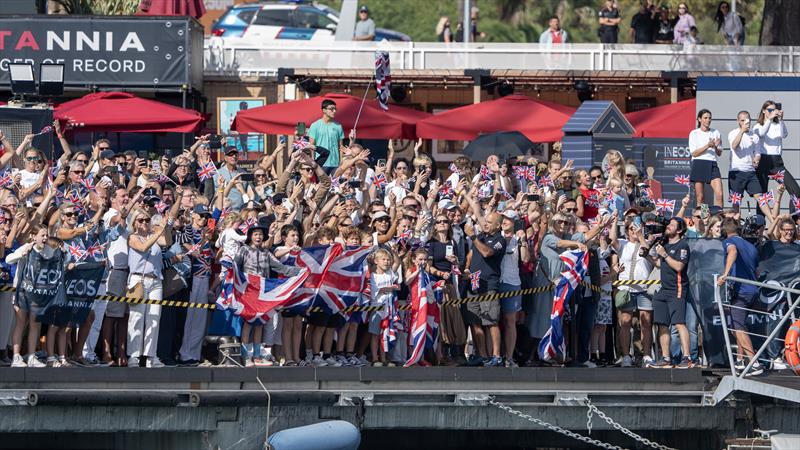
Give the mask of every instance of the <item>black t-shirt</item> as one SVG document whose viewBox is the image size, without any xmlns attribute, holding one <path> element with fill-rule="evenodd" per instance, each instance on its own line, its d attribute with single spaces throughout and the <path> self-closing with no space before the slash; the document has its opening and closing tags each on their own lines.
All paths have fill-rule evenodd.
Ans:
<svg viewBox="0 0 800 450">
<path fill-rule="evenodd" d="M 599 18 L 616 19 L 620 18 L 620 14 L 618 9 L 614 8 L 610 9 L 610 10 L 604 8 L 599 11 Z M 600 24 L 600 33 L 609 32 L 615 33 L 618 29 L 618 25 L 604 25 Z"/>
<path fill-rule="evenodd" d="M 656 30 L 655 41 L 674 41 L 674 26 L 677 22 L 677 18 L 675 21 L 671 20 L 661 21 L 663 20 L 657 20 L 656 24 L 657 32 Z"/>
<path fill-rule="evenodd" d="M 436 269 L 441 271 L 450 272 L 452 265 L 446 258 L 446 247 L 449 245 L 453 245 L 453 241 L 441 242 L 434 240 L 429 241 L 430 253 L 432 260 L 432 266 Z M 453 249 L 455 255 L 455 246 Z"/>
<path fill-rule="evenodd" d="M 631 27 L 634 31 L 634 43 L 641 44 L 649 44 L 654 42 L 656 32 L 658 24 L 658 20 L 653 18 L 652 17 L 649 11 L 644 13 L 640 12 L 634 15 L 631 22 Z"/>
<path fill-rule="evenodd" d="M 493 254 L 485 259 L 473 242 L 472 247 L 472 258 L 470 266 L 470 272 L 473 273 L 480 271 L 480 286 L 476 293 L 483 293 L 492 290 L 497 290 L 499 286 L 501 262 L 504 256 L 507 243 L 501 232 L 499 231 L 493 234 L 481 234 L 476 237 L 493 250 Z"/>
<path fill-rule="evenodd" d="M 690 253 L 688 242 L 684 239 L 682 239 L 673 244 L 666 243 L 664 247 L 668 255 L 673 259 L 684 263 L 683 269 L 679 272 L 675 271 L 666 261 L 665 258 L 661 258 L 660 272 L 661 276 L 661 297 L 666 294 L 670 297 L 681 299 L 685 299 L 688 287 L 688 277 L 687 272 Z"/>
</svg>

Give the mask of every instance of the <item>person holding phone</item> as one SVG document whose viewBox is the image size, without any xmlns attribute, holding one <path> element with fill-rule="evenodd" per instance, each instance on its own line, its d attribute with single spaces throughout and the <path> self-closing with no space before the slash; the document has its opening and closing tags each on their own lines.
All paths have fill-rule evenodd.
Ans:
<svg viewBox="0 0 800 450">
<path fill-rule="evenodd" d="M 788 138 L 788 130 L 783 120 L 783 114 L 782 105 L 771 100 L 767 100 L 762 106 L 757 123 L 753 129 L 755 135 L 759 137 L 761 144 L 761 157 L 756 172 L 763 193 L 768 191 L 769 175 L 784 170 L 784 184 L 788 192 L 796 197 L 800 197 L 800 187 L 794 177 L 785 166 L 782 158 L 783 140 Z"/>
<path fill-rule="evenodd" d="M 721 175 L 717 161 L 722 152 L 721 136 L 718 130 L 711 128 L 712 114 L 708 109 L 701 109 L 697 114 L 698 127 L 689 133 L 689 147 L 691 154 L 691 166 L 690 181 L 694 183 L 696 204 L 704 204 L 704 185 L 709 184 L 712 188 L 714 195 L 714 204 L 723 207 L 722 183 Z"/>
<path fill-rule="evenodd" d="M 309 142 L 316 147 L 326 149 L 329 153 L 327 159 L 322 165 L 326 173 L 330 175 L 339 166 L 340 160 L 340 151 L 343 146 L 344 132 L 341 124 L 334 121 L 337 109 L 335 101 L 326 99 L 321 102 L 322 117 L 316 121 L 312 123 L 308 131 Z"/>
</svg>

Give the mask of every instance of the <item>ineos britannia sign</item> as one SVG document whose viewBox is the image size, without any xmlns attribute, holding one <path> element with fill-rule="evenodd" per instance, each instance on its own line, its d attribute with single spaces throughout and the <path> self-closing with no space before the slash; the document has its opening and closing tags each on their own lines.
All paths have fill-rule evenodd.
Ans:
<svg viewBox="0 0 800 450">
<path fill-rule="evenodd" d="M 65 65 L 65 86 L 127 86 L 179 87 L 185 84 L 190 86 L 201 83 L 197 76 L 202 76 L 202 30 L 195 20 L 181 17 L 85 16 L 0 16 L 0 85 L 9 85 L 8 63 L 34 63 L 36 74 L 40 63 L 61 63 Z"/>
</svg>

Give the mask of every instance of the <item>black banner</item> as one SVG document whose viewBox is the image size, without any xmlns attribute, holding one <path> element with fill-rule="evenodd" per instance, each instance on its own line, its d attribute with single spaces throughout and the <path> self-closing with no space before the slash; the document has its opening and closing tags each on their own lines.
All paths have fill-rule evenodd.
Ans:
<svg viewBox="0 0 800 450">
<path fill-rule="evenodd" d="M 64 294 L 63 285 L 64 253 L 60 250 L 54 250 L 47 246 L 43 251 L 44 255 L 32 249 L 21 263 L 18 269 L 22 271 L 16 294 L 20 304 L 32 306 L 31 311 L 40 314 L 52 304 L 62 302 Z"/>
<path fill-rule="evenodd" d="M 37 80 L 41 63 L 65 64 L 65 86 L 144 86 L 148 87 L 194 85 L 203 81 L 194 79 L 198 73 L 191 64 L 199 65 L 202 71 L 202 30 L 197 22 L 187 18 L 140 17 L 130 16 L 89 16 L 73 17 L 37 15 L 32 16 L 4 17 L 0 23 L 0 85 L 10 86 L 8 63 L 33 63 Z M 199 37 L 200 41 L 199 54 L 196 41 Z"/>
<path fill-rule="evenodd" d="M 715 302 L 713 274 L 721 274 L 724 270 L 724 257 L 722 240 L 716 239 L 694 239 L 689 241 L 690 251 L 690 258 L 687 270 L 691 300 L 696 307 L 699 322 L 703 331 L 703 350 L 710 365 L 727 365 L 727 355 L 725 347 L 725 340 L 722 327 L 718 320 L 719 316 L 718 306 Z"/>
<path fill-rule="evenodd" d="M 57 301 L 51 302 L 39 317 L 41 322 L 63 327 L 73 327 L 81 325 L 87 318 L 99 289 L 104 272 L 104 266 L 97 263 L 91 263 L 78 266 L 71 270 L 67 271 L 64 281 L 64 295 L 59 296 Z"/>
</svg>

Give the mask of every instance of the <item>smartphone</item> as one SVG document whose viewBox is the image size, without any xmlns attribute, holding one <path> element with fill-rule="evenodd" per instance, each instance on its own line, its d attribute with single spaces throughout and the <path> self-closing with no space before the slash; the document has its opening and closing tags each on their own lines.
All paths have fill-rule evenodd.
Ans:
<svg viewBox="0 0 800 450">
<path fill-rule="evenodd" d="M 360 189 L 361 187 L 361 182 L 357 180 L 351 180 L 353 181 L 349 181 L 348 184 L 351 188 L 356 189 Z"/>
<path fill-rule="evenodd" d="M 282 135 L 279 138 L 279 143 L 282 144 L 286 144 L 287 140 L 286 136 Z"/>
<path fill-rule="evenodd" d="M 253 173 L 245 173 L 238 179 L 244 182 L 254 182 L 254 177 Z"/>
<path fill-rule="evenodd" d="M 709 217 L 709 206 L 706 204 L 701 204 L 700 207 L 701 212 L 701 216 L 704 220 L 705 219 Z"/>
<path fill-rule="evenodd" d="M 296 128 L 296 135 L 299 136 L 304 136 L 306 133 L 306 126 L 305 122 L 298 122 Z"/>
<path fill-rule="evenodd" d="M 540 199 L 540 195 L 538 194 L 526 194 L 526 199 L 529 201 L 538 202 Z"/>
<path fill-rule="evenodd" d="M 782 103 L 775 103 L 775 106 L 777 110 L 781 110 L 782 112 Z"/>
<path fill-rule="evenodd" d="M 523 219 L 516 219 L 514 222 L 514 232 L 520 231 L 525 229 L 525 223 Z"/>
<path fill-rule="evenodd" d="M 447 245 L 446 248 L 446 257 L 450 257 L 453 256 L 454 252 L 453 254 L 454 249 L 452 245 Z"/>
<path fill-rule="evenodd" d="M 222 146 L 222 136 L 217 134 L 212 134 L 209 138 L 209 143 L 208 145 L 210 149 L 220 149 Z"/>
<path fill-rule="evenodd" d="M 640 216 L 634 216 L 633 223 L 635 226 L 641 228 L 642 224 L 642 220 Z"/>
</svg>

